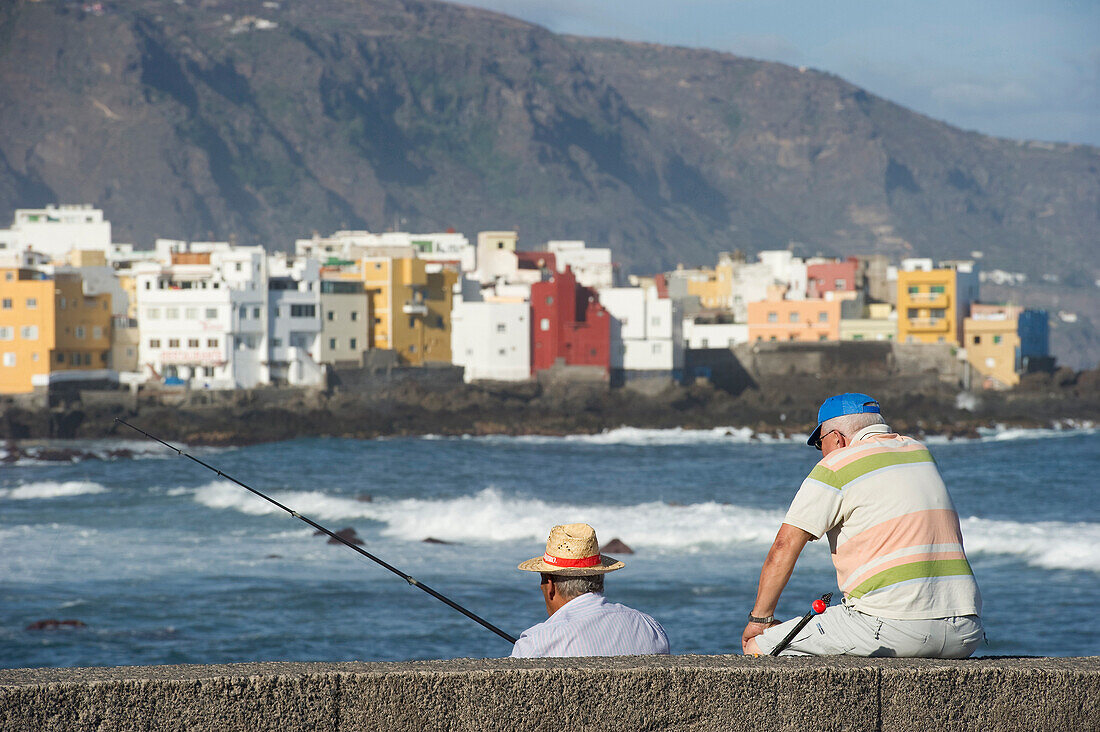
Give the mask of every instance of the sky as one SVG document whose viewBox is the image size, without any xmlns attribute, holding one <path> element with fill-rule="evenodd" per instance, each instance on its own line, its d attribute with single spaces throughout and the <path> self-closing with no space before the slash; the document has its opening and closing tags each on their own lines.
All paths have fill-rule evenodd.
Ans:
<svg viewBox="0 0 1100 732">
<path fill-rule="evenodd" d="M 463 0 L 462 4 L 488 8 L 544 26 L 554 32 L 714 49 L 739 55 L 831 72 L 877 95 L 954 126 L 1001 137 L 1100 145 L 1100 0 L 691 0 Z"/>
</svg>

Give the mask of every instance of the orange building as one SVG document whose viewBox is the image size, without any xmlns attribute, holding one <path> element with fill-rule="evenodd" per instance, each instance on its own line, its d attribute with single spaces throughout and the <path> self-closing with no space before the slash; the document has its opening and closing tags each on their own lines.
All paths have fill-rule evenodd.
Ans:
<svg viewBox="0 0 1100 732">
<path fill-rule="evenodd" d="M 783 342 L 804 342 L 835 341 L 840 339 L 841 304 L 839 300 L 810 299 L 802 300 L 783 300 L 775 293 L 770 293 L 773 297 L 764 301 L 748 303 L 748 342 L 766 341 Z"/>
<path fill-rule="evenodd" d="M 34 269 L 8 267 L 0 269 L 0 393 L 27 393 L 33 391 L 35 378 L 62 371 L 107 369 L 110 365 L 111 329 L 111 299 L 109 294 L 84 296 L 82 277 L 73 273 L 49 273 Z"/>
</svg>

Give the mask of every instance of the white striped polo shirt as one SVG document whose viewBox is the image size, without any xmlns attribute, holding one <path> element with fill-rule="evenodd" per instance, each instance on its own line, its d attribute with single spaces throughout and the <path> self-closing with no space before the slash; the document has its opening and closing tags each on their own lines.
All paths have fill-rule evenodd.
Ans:
<svg viewBox="0 0 1100 732">
<path fill-rule="evenodd" d="M 981 597 L 964 549 L 959 519 L 930 451 L 919 441 L 890 432 L 886 424 L 868 426 L 856 434 L 851 444 L 824 457 L 804 480 L 783 521 L 819 538 L 827 533 L 839 584 L 848 604 L 864 613 L 892 619 L 922 619 L 981 614 Z"/>
</svg>

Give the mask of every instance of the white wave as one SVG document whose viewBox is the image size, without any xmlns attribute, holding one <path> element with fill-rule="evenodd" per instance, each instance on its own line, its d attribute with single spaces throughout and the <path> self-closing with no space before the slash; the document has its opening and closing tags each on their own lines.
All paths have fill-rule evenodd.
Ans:
<svg viewBox="0 0 1100 732">
<path fill-rule="evenodd" d="M 316 521 L 368 520 L 380 524 L 380 535 L 398 540 L 419 541 L 427 537 L 470 544 L 524 541 L 543 542 L 550 525 L 580 521 L 592 524 L 604 539 L 619 538 L 634 548 L 676 551 L 694 551 L 744 544 L 769 545 L 773 539 L 785 512 L 712 502 L 682 505 L 653 501 L 631 505 L 569 504 L 506 494 L 492 487 L 474 494 L 444 499 L 377 499 L 368 503 L 315 491 L 288 491 L 271 494 L 274 499 Z M 972 555 L 1011 555 L 1037 568 L 1100 571 L 1100 523 L 1045 522 L 1030 523 L 973 518 L 962 521 L 967 551 Z M 282 514 L 282 510 L 229 482 L 216 482 L 198 489 L 194 499 L 209 508 L 234 510 L 251 515 Z"/>
<path fill-rule="evenodd" d="M 982 441 L 990 441 L 994 442 L 1030 439 L 1041 439 L 1083 435 L 1092 435 L 1097 433 L 1096 424 L 1090 421 L 1083 421 L 1068 420 L 1057 423 L 1051 428 L 1026 428 L 1008 427 L 1002 424 L 998 424 L 993 428 L 978 428 Z"/>
<path fill-rule="evenodd" d="M 53 498 L 104 493 L 108 490 L 102 485 L 88 481 L 75 481 L 59 482 L 48 481 L 25 484 L 12 488 L 0 489 L 0 498 L 13 500 L 49 499 Z"/>
<path fill-rule="evenodd" d="M 658 500 L 629 506 L 605 505 L 575 505 L 507 495 L 492 487 L 474 494 L 447 499 L 377 499 L 369 503 L 325 494 L 316 491 L 272 493 L 272 498 L 315 521 L 365 519 L 382 524 L 381 535 L 416 542 L 430 536 L 447 541 L 485 543 L 525 540 L 544 541 L 550 525 L 582 521 L 593 524 L 606 539 L 617 537 L 629 544 L 659 548 L 682 548 L 746 542 L 771 542 L 783 513 L 710 502 L 675 507 Z M 216 482 L 196 490 L 195 500 L 214 509 L 231 509 L 253 515 L 283 513 L 281 509 L 228 482 Z"/>
<path fill-rule="evenodd" d="M 627 427 L 623 426 L 594 434 L 576 434 L 560 436 L 538 435 L 524 435 L 516 436 L 494 435 L 481 436 L 465 435 L 460 438 L 454 438 L 432 435 L 421 438 L 431 440 L 462 439 L 494 443 L 513 443 L 535 445 L 569 443 L 609 445 L 644 446 L 747 443 L 805 442 L 806 435 L 780 433 L 778 437 L 767 433 L 757 433 L 747 427 L 718 427 L 710 429 L 691 429 L 679 428 L 657 429 Z"/>
<path fill-rule="evenodd" d="M 969 555 L 982 554 L 1015 555 L 1030 565 L 1047 569 L 1083 570 L 1100 572 L 1100 524 L 1083 522 L 1076 523 L 1049 521 L 1028 523 L 971 517 L 961 521 L 966 549 Z"/>
</svg>

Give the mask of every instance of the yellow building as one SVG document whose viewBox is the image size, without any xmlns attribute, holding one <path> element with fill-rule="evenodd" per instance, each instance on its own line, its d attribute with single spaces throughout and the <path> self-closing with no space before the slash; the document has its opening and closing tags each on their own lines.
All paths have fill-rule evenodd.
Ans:
<svg viewBox="0 0 1100 732">
<path fill-rule="evenodd" d="M 701 306 L 706 309 L 729 310 L 732 306 L 733 262 L 727 258 L 721 258 L 715 268 L 701 268 L 685 273 L 685 278 L 687 294 L 699 297 Z"/>
<path fill-rule="evenodd" d="M 110 367 L 111 325 L 111 299 L 109 294 L 84 296 L 81 276 L 74 274 L 48 274 L 37 270 L 9 267 L 0 270 L 0 393 L 27 393 L 33 391 L 35 378 L 62 371 L 106 369 Z"/>
<path fill-rule="evenodd" d="M 330 276 L 361 280 L 370 298 L 373 317 L 371 335 L 373 348 L 394 350 L 404 365 L 420 365 L 426 362 L 451 362 L 451 329 L 450 322 L 453 294 L 452 289 L 458 278 L 458 272 L 415 258 L 366 257 L 353 267 L 344 268 Z"/>
<path fill-rule="evenodd" d="M 973 304 L 971 315 L 964 320 L 964 334 L 967 360 L 974 372 L 982 377 L 983 385 L 989 388 L 1009 388 L 1019 383 L 1018 366 L 1018 356 L 1021 344 L 1019 332 L 1019 319 L 1021 308 L 1009 305 L 991 305 Z"/>
<path fill-rule="evenodd" d="M 842 318 L 840 322 L 840 341 L 894 341 L 897 337 L 897 323 L 892 306 L 888 303 L 868 303 L 863 310 L 863 318 Z"/>
<path fill-rule="evenodd" d="M 900 269 L 897 274 L 897 319 L 898 341 L 905 343 L 948 343 L 961 344 L 963 320 L 969 313 L 970 304 L 978 299 L 978 278 L 976 270 L 970 262 L 944 262 L 940 268 Z"/>
</svg>

